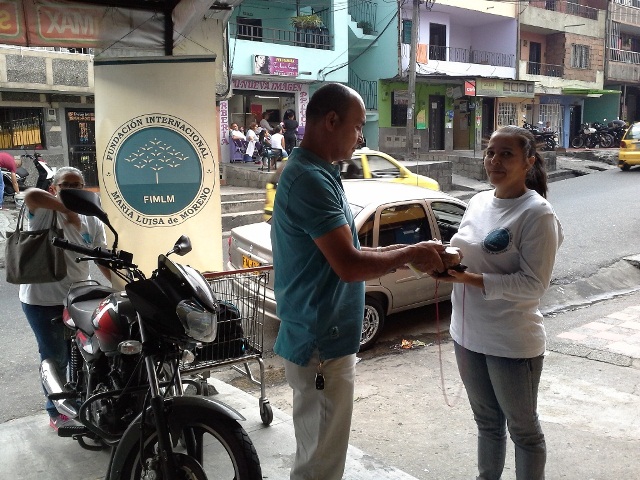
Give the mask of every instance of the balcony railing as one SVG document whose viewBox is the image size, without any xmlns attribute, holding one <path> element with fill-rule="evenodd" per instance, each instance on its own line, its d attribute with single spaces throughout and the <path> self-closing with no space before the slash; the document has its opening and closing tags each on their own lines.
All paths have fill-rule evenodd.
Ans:
<svg viewBox="0 0 640 480">
<path fill-rule="evenodd" d="M 564 67 L 561 65 L 546 64 L 535 62 L 527 61 L 527 74 L 532 75 L 537 75 L 553 77 L 563 77 L 564 71 Z"/>
<path fill-rule="evenodd" d="M 506 67 L 514 67 L 515 63 L 515 56 L 512 54 L 507 54 L 495 52 L 491 52 L 453 47 L 448 47 L 429 45 L 429 59 L 463 63 L 485 64 L 486 65 Z"/>
<path fill-rule="evenodd" d="M 628 63 L 633 64 L 640 64 L 640 52 L 636 52 L 632 51 L 610 48 L 608 50 L 608 59 L 612 61 Z"/>
<path fill-rule="evenodd" d="M 230 36 L 237 40 L 246 40 L 260 42 L 297 46 L 320 49 L 332 49 L 334 38 L 326 28 L 309 29 L 299 30 L 280 29 L 234 23 L 229 23 L 229 28 Z"/>
<path fill-rule="evenodd" d="M 530 6 L 573 15 L 588 19 L 597 20 L 598 14 L 598 9 L 582 5 L 578 3 L 564 0 L 531 0 L 529 3 Z"/>
<path fill-rule="evenodd" d="M 348 74 L 348 85 L 359 93 L 363 99 L 366 109 L 371 110 L 377 110 L 377 90 L 378 86 L 377 81 L 365 80 L 361 79 L 352 69 L 349 69 Z"/>
<path fill-rule="evenodd" d="M 374 31 L 376 24 L 377 3 L 370 0 L 348 0 L 348 14 L 357 22 L 359 26 L 368 26 L 370 30 Z"/>
</svg>

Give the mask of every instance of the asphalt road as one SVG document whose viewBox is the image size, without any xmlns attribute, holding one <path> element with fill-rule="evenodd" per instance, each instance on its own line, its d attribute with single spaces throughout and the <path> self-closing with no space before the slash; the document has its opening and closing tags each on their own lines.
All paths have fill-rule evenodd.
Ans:
<svg viewBox="0 0 640 480">
<path fill-rule="evenodd" d="M 565 239 L 557 258 L 553 276 L 556 283 L 560 281 L 567 282 L 592 275 L 602 268 L 613 264 L 623 257 L 640 253 L 640 246 L 636 240 L 640 229 L 640 216 L 638 212 L 640 205 L 640 169 L 633 169 L 627 172 L 621 172 L 618 168 L 551 183 L 548 197 L 563 225 Z"/>
</svg>

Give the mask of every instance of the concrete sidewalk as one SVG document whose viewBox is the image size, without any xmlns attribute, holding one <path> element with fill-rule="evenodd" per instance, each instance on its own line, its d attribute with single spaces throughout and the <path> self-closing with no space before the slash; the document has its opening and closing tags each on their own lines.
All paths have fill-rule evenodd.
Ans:
<svg viewBox="0 0 640 480">
<path fill-rule="evenodd" d="M 34 480 L 93 480 L 104 479 L 109 460 L 110 449 L 96 452 L 86 450 L 70 438 L 59 438 L 49 425 L 47 414 L 43 413 L 0 424 L 0 436 L 3 445 L 0 451 L 0 478 L 7 479 Z M 295 440 L 292 417 L 273 407 L 274 418 L 270 426 L 263 426 L 259 413 L 258 398 L 218 380 L 210 379 L 219 393 L 213 397 L 239 411 L 247 420 L 241 423 L 253 442 L 261 463 L 263 479 L 284 480 L 289 478 L 289 470 L 295 455 Z M 349 446 L 345 478 L 352 480 L 375 480 L 380 479 L 403 480 L 416 480 L 413 476 L 386 465 L 357 448 Z"/>
</svg>

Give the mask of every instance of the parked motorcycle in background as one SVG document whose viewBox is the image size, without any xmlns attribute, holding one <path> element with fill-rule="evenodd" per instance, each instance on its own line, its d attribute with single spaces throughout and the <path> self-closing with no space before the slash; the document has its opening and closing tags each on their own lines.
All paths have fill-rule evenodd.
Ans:
<svg viewBox="0 0 640 480">
<path fill-rule="evenodd" d="M 48 165 L 40 153 L 35 152 L 33 155 L 27 154 L 23 154 L 22 157 L 27 158 L 32 161 L 38 173 L 38 177 L 35 187 L 44 190 L 48 190 L 53 180 L 54 172 Z"/>
<path fill-rule="evenodd" d="M 541 127 L 542 122 L 539 121 L 540 127 L 533 126 L 533 125 L 523 120 L 523 128 L 527 129 L 533 134 L 537 144 L 540 145 L 540 150 L 552 151 L 555 150 L 558 144 L 557 132 L 551 131 L 546 131 Z"/>
<path fill-rule="evenodd" d="M 572 139 L 571 144 L 572 148 L 594 148 L 598 147 L 605 148 L 609 148 L 613 145 L 614 139 L 607 131 L 607 127 L 599 122 L 595 122 L 594 124 L 585 123 L 581 125 L 580 133 Z"/>
<path fill-rule="evenodd" d="M 77 213 L 97 217 L 113 232 L 115 240 L 111 250 L 100 248 L 92 249 L 57 238 L 53 245 L 81 254 L 76 262 L 94 260 L 111 271 L 125 282 L 125 291 L 118 291 L 91 281 L 73 285 L 68 294 L 62 320 L 72 334 L 69 382 L 57 377 L 56 370 L 48 359 L 41 364 L 43 385 L 59 412 L 80 421 L 82 425 L 60 427 L 57 435 L 74 437 L 84 448 L 96 449 L 111 445 L 112 450 L 106 479 L 112 480 L 233 478 L 237 480 L 258 480 L 262 478 L 259 460 L 252 442 L 238 421 L 244 419 L 238 412 L 221 402 L 200 396 L 184 396 L 183 384 L 190 381 L 181 379 L 179 365 L 193 362 L 195 345 L 212 342 L 215 338 L 218 315 L 224 305 L 216 299 L 208 283 L 197 270 L 168 259 L 171 254 L 184 255 L 192 249 L 188 237 L 182 236 L 167 255 L 159 255 L 157 268 L 148 279 L 133 262 L 133 254 L 117 249 L 118 235 L 93 192 L 64 188 L 59 195 L 66 207 Z"/>
<path fill-rule="evenodd" d="M 608 129 L 608 133 L 613 137 L 614 141 L 612 147 L 616 148 L 620 147 L 620 143 L 628 127 L 627 122 L 617 119 L 607 123 Z M 606 122 L 606 119 L 603 120 Z"/>
</svg>

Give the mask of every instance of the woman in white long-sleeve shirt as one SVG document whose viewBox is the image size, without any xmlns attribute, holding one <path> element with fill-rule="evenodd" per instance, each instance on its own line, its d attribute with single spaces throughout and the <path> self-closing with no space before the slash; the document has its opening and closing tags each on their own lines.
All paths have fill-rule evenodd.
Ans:
<svg viewBox="0 0 640 480">
<path fill-rule="evenodd" d="M 457 234 L 451 240 L 451 244 L 460 248 L 467 271 L 462 273 L 450 270 L 448 280 L 455 282 L 452 303 L 453 307 L 450 333 L 453 338 L 458 366 L 478 428 L 478 480 L 500 480 L 505 463 L 507 436 L 507 426 L 515 446 L 516 480 L 543 480 L 546 460 L 546 443 L 537 415 L 537 395 L 542 370 L 546 336 L 539 305 L 541 297 L 549 286 L 557 251 L 563 240 L 562 227 L 546 197 L 547 181 L 543 160 L 536 150 L 535 140 L 531 133 L 521 127 L 507 126 L 499 129 L 492 135 L 484 156 L 484 166 L 494 190 L 479 193 L 471 199 Z"/>
</svg>

